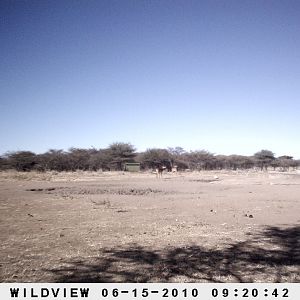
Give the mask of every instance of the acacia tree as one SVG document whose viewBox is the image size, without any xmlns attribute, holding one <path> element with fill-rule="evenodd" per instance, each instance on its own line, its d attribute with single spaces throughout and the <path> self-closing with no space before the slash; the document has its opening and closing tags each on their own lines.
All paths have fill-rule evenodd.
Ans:
<svg viewBox="0 0 300 300">
<path fill-rule="evenodd" d="M 227 164 L 228 168 L 235 170 L 240 169 L 248 169 L 254 166 L 254 161 L 250 157 L 241 155 L 229 155 L 231 156 L 227 156 Z"/>
<path fill-rule="evenodd" d="M 7 170 L 9 166 L 8 165 L 8 161 L 7 157 L 1 156 L 0 159 L 0 170 Z"/>
<path fill-rule="evenodd" d="M 87 159 L 86 157 L 85 162 L 85 170 L 91 170 L 96 171 L 100 169 L 101 168 L 97 162 L 97 158 L 99 151 L 96 149 L 93 148 L 86 150 Z"/>
<path fill-rule="evenodd" d="M 262 150 L 254 154 L 254 158 L 257 166 L 261 168 L 262 171 L 264 169 L 267 170 L 268 166 L 272 165 L 271 164 L 275 159 L 274 154 L 272 151 L 268 150 Z"/>
<path fill-rule="evenodd" d="M 134 162 L 134 159 L 136 155 L 134 146 L 129 143 L 122 143 L 118 142 L 112 144 L 106 149 L 106 153 L 110 159 L 110 163 L 111 167 L 117 170 L 123 170 L 124 168 L 124 164 L 127 162 Z"/>
<path fill-rule="evenodd" d="M 70 148 L 68 154 L 67 152 L 67 156 L 69 163 L 70 167 L 72 171 L 79 170 L 87 170 L 90 168 L 89 161 L 91 154 L 91 150 L 87 149 L 74 148 Z"/>
<path fill-rule="evenodd" d="M 141 156 L 141 161 L 144 167 L 153 169 L 159 166 L 159 165 L 163 165 L 166 166 L 169 171 L 172 169 L 172 156 L 169 151 L 165 150 L 167 149 L 151 148 L 153 149 L 147 149 Z"/>
<path fill-rule="evenodd" d="M 293 168 L 295 169 L 299 167 L 300 167 L 300 160 L 294 160 L 293 163 Z"/>
<path fill-rule="evenodd" d="M 173 148 L 169 147 L 168 150 L 169 153 L 171 158 L 172 166 L 178 166 L 176 167 L 180 170 L 188 169 L 188 164 L 186 161 L 186 151 L 181 147 L 177 147 Z"/>
<path fill-rule="evenodd" d="M 216 169 L 220 170 L 223 169 L 229 168 L 228 157 L 229 156 L 223 155 L 216 155 L 215 158 L 215 165 Z"/>
<path fill-rule="evenodd" d="M 49 170 L 64 171 L 68 171 L 72 170 L 69 158 L 68 157 L 68 153 L 64 152 L 66 151 L 60 150 L 50 149 L 50 150 L 43 154 L 39 156 L 39 167 L 43 170 Z"/>
<path fill-rule="evenodd" d="M 171 155 L 175 157 L 179 157 L 183 155 L 183 154 L 187 152 L 181 147 L 178 146 L 173 148 L 172 147 L 168 147 L 168 151 Z"/>
<path fill-rule="evenodd" d="M 205 150 L 199 150 L 197 151 L 192 151 L 186 155 L 190 168 L 191 169 L 203 170 L 207 170 L 216 168 L 216 159 L 213 154 Z"/>
<path fill-rule="evenodd" d="M 92 152 L 89 158 L 89 167 L 90 169 L 95 171 L 100 169 L 105 170 L 110 170 L 111 166 L 110 165 L 111 161 L 111 157 L 109 151 L 106 149 L 100 149 L 97 151 Z"/>
<path fill-rule="evenodd" d="M 277 158 L 278 164 L 279 167 L 282 168 L 283 171 L 288 171 L 290 167 L 296 166 L 295 165 L 295 161 L 294 161 L 292 156 L 283 155 L 285 156 L 281 156 Z"/>
<path fill-rule="evenodd" d="M 7 162 L 8 168 L 12 168 L 17 170 L 18 171 L 31 171 L 37 163 L 37 157 L 35 153 L 28 151 L 16 151 L 18 152 L 14 152 L 6 154 L 7 158 Z"/>
</svg>

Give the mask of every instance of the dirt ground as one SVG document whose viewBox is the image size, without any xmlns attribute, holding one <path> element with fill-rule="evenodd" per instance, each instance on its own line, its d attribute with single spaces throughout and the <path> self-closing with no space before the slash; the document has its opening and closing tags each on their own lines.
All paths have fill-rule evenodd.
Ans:
<svg viewBox="0 0 300 300">
<path fill-rule="evenodd" d="M 220 172 L 165 173 L 160 180 L 152 173 L 93 172 L 57 173 L 28 173 L 0 172 L 0 282 L 300 282 L 300 173 L 250 172 Z"/>
</svg>

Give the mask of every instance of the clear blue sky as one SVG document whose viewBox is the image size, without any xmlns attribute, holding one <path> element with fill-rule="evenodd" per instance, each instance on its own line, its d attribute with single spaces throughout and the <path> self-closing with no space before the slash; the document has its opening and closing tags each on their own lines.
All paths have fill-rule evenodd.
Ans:
<svg viewBox="0 0 300 300">
<path fill-rule="evenodd" d="M 19 1 L 1 0 L 0 8 L 0 154 L 10 150 L 30 150 L 40 154 L 51 148 L 66 149 L 70 147 L 103 148 L 116 141 L 130 142 L 141 151 L 151 147 L 181 146 L 187 150 L 205 149 L 217 154 L 241 154 L 250 155 L 261 149 L 270 149 L 277 155 L 289 154 L 300 159 L 300 1 L 229 1 L 169 1 L 165 0 L 143 1 L 44 1 Z"/>
</svg>

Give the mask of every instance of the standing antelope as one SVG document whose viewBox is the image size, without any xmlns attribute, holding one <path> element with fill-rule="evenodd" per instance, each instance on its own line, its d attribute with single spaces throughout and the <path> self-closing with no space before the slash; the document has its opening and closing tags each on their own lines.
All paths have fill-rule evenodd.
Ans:
<svg viewBox="0 0 300 300">
<path fill-rule="evenodd" d="M 163 171 L 166 169 L 166 166 L 160 165 L 158 167 L 157 165 L 156 172 L 156 177 L 158 178 L 162 178 Z"/>
</svg>

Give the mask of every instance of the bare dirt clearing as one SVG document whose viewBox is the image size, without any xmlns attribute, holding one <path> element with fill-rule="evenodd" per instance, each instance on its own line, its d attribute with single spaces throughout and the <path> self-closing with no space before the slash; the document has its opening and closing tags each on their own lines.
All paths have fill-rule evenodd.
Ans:
<svg viewBox="0 0 300 300">
<path fill-rule="evenodd" d="M 0 176 L 0 242 L 0 281 L 5 282 L 260 282 L 300 282 L 300 174 L 274 173 L 264 173 L 212 172 L 165 174 L 162 179 L 156 179 L 154 174 L 106 173 L 30 173 L 2 172 Z"/>
</svg>

